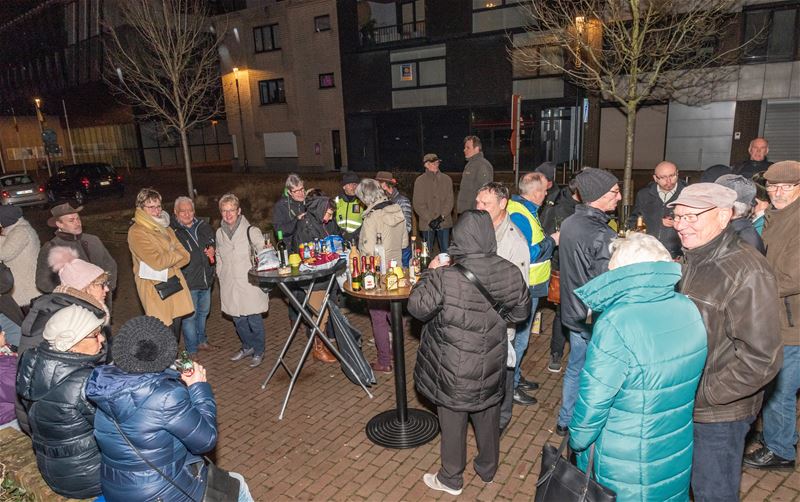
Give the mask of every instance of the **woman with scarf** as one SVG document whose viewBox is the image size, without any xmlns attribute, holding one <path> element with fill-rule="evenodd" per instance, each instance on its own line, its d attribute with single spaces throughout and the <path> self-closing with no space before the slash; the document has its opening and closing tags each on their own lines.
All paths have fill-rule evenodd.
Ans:
<svg viewBox="0 0 800 502">
<path fill-rule="evenodd" d="M 216 271 L 220 284 L 221 310 L 232 317 L 237 334 L 241 341 L 241 347 L 230 359 L 235 362 L 252 355 L 250 367 L 257 367 L 263 360 L 265 348 L 265 334 L 262 314 L 269 310 L 269 296 L 262 290 L 248 282 L 248 273 L 252 265 L 252 254 L 257 254 L 265 248 L 265 238 L 258 228 L 252 226 L 242 213 L 238 197 L 230 192 L 222 196 L 219 201 L 219 207 L 222 218 L 220 227 L 216 233 L 216 258 L 217 262 Z"/>
<path fill-rule="evenodd" d="M 168 213 L 162 209 L 161 195 L 151 188 L 144 188 L 137 194 L 134 221 L 128 232 L 128 244 L 132 255 L 134 278 L 139 298 L 146 314 L 157 318 L 171 328 L 177 340 L 180 335 L 180 318 L 193 312 L 193 305 L 188 287 L 180 269 L 190 261 L 190 255 L 181 244 L 169 224 L 170 220 Z M 155 286 L 166 282 L 176 276 L 181 289 L 162 298 Z M 162 280 L 150 278 L 162 273 Z"/>
</svg>

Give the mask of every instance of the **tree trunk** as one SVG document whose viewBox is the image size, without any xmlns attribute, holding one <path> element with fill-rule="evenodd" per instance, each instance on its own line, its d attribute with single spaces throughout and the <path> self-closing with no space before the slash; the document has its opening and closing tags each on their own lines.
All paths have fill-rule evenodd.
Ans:
<svg viewBox="0 0 800 502">
<path fill-rule="evenodd" d="M 180 132 L 183 155 L 186 174 L 188 195 L 191 199 L 195 198 L 191 169 L 191 163 L 190 152 L 188 142 L 187 130 L 183 129 Z"/>
<path fill-rule="evenodd" d="M 630 213 L 630 209 L 633 203 L 633 192 L 632 173 L 634 153 L 635 126 L 636 120 L 636 106 L 628 106 L 625 111 L 626 115 L 626 132 L 625 151 L 624 174 L 623 181 L 622 216 L 626 218 Z"/>
</svg>

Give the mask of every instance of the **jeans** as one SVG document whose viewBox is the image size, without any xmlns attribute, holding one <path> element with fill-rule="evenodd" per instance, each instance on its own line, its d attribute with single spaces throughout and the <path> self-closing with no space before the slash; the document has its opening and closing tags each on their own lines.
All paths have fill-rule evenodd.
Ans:
<svg viewBox="0 0 800 502">
<path fill-rule="evenodd" d="M 412 254 L 412 251 L 410 246 L 407 247 L 402 249 L 401 264 L 402 267 L 408 267 L 409 265 Z"/>
<path fill-rule="evenodd" d="M 439 405 L 437 410 L 441 431 L 440 451 L 442 464 L 437 476 L 440 482 L 451 489 L 460 489 L 463 485 L 463 473 L 466 466 L 466 450 L 467 428 L 468 421 L 472 421 L 478 453 L 473 462 L 475 471 L 486 484 L 492 481 L 497 470 L 499 462 L 499 428 L 500 402 L 493 406 L 477 412 L 467 412 L 455 411 Z"/>
<path fill-rule="evenodd" d="M 252 314 L 250 315 L 233 317 L 233 321 L 238 335 L 242 343 L 242 348 L 246 350 L 251 348 L 254 349 L 254 356 L 263 356 L 265 349 L 265 335 L 263 321 L 261 314 Z"/>
<path fill-rule="evenodd" d="M 229 471 L 229 474 L 240 482 L 240 488 L 239 493 L 238 502 L 255 502 L 251 494 L 248 486 L 243 476 L 236 472 Z"/>
<path fill-rule="evenodd" d="M 531 312 L 528 318 L 522 323 L 518 325 L 513 344 L 516 357 L 514 372 L 513 383 L 514 389 L 518 386 L 521 374 L 520 366 L 524 355 L 528 347 L 531 326 L 535 315 L 539 298 L 533 297 L 534 287 L 528 287 L 531 294 Z"/>
<path fill-rule="evenodd" d="M 798 434 L 796 428 L 797 393 L 800 388 L 800 346 L 787 346 L 783 347 L 783 366 L 773 382 L 774 386 L 766 397 L 763 409 L 763 427 L 764 445 L 777 455 L 788 460 L 793 460 L 796 456 L 796 445 L 798 441 Z"/>
<path fill-rule="evenodd" d="M 383 366 L 387 366 L 392 363 L 393 357 L 390 338 L 391 322 L 389 302 L 371 301 L 369 304 L 369 312 L 371 320 L 373 335 L 377 352 L 377 362 Z"/>
<path fill-rule="evenodd" d="M 691 483 L 695 502 L 725 502 L 738 501 L 742 469 L 745 437 L 755 417 L 750 417 L 739 421 L 714 423 L 694 423 L 694 443 Z"/>
<path fill-rule="evenodd" d="M 586 355 L 589 334 L 570 331 L 570 351 L 563 380 L 562 393 L 562 405 L 558 415 L 557 424 L 563 427 L 568 427 L 570 423 L 577 398 L 579 390 L 579 376 L 584 366 Z"/>
<path fill-rule="evenodd" d="M 207 343 L 205 330 L 206 320 L 210 311 L 211 297 L 211 288 L 207 289 L 191 289 L 190 293 L 194 307 L 194 313 L 190 316 L 183 319 L 182 324 L 182 329 L 184 337 L 185 349 L 190 354 L 196 353 L 198 344 Z"/>
<path fill-rule="evenodd" d="M 420 231 L 422 238 L 427 244 L 428 249 L 430 253 L 433 253 L 434 236 L 438 241 L 440 253 L 446 253 L 449 247 L 449 240 L 450 228 L 436 230 L 434 231 L 430 230 Z"/>
</svg>

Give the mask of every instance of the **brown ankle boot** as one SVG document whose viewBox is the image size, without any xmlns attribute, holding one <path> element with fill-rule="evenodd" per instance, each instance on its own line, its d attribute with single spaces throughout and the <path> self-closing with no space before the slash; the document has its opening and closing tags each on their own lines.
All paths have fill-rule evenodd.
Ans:
<svg viewBox="0 0 800 502">
<path fill-rule="evenodd" d="M 322 341 L 320 341 L 318 337 L 314 337 L 312 354 L 315 359 L 322 362 L 328 363 L 332 363 L 338 361 L 335 357 L 328 349 Z"/>
</svg>

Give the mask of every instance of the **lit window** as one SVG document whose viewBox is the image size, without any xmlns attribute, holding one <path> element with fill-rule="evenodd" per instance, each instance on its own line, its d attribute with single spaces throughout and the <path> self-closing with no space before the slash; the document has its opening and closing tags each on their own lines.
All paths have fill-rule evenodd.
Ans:
<svg viewBox="0 0 800 502">
<path fill-rule="evenodd" d="M 319 88 L 322 89 L 327 88 L 331 88 L 335 87 L 334 73 L 325 73 L 323 74 L 319 74 Z"/>
</svg>

